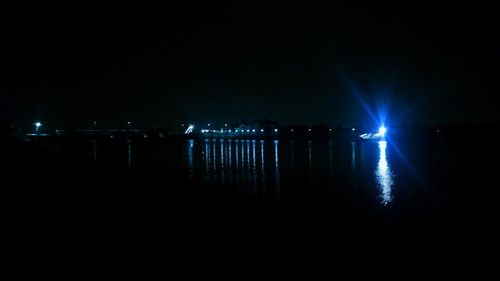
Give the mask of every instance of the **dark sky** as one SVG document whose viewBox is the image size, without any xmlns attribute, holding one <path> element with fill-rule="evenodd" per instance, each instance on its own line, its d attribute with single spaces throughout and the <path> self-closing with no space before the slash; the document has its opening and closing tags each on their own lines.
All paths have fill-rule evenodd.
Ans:
<svg viewBox="0 0 500 281">
<path fill-rule="evenodd" d="M 388 109 L 388 123 L 467 122 L 499 120 L 498 103 L 493 99 L 499 88 L 497 80 L 500 44 L 497 14 L 491 6 L 474 7 L 458 4 L 421 6 L 417 4 L 397 6 L 380 0 L 370 4 L 340 4 L 288 1 L 282 3 L 242 4 L 242 0 L 202 4 L 185 1 L 183 5 L 165 2 L 160 6 L 129 5 L 105 6 L 11 6 L 2 10 L 2 77 L 0 99 L 3 113 L 21 127 L 38 118 L 54 128 L 87 127 L 94 120 L 103 126 L 122 126 L 129 119 L 139 126 L 148 127 L 165 126 L 181 122 L 212 123 L 268 118 L 285 123 L 301 123 L 362 124 L 370 121 L 369 116 L 359 101 L 364 100 L 375 113 L 381 107 Z"/>
</svg>

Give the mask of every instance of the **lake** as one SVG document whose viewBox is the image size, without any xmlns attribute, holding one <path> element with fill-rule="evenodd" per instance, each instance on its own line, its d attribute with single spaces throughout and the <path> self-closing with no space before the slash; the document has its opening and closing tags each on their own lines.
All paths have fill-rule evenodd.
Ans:
<svg viewBox="0 0 500 281">
<path fill-rule="evenodd" d="M 358 233 L 365 231 L 383 233 L 390 231 L 409 233 L 451 233 L 486 229 L 495 226 L 489 222 L 495 218 L 497 190 L 492 182 L 495 178 L 497 167 L 490 162 L 498 157 L 498 152 L 490 141 L 394 141 L 364 142 L 313 140 L 243 140 L 231 139 L 153 140 L 124 140 L 99 139 L 89 140 L 41 141 L 29 144 L 16 152 L 4 174 L 19 181 L 17 188 L 8 188 L 12 204 L 24 215 L 47 214 L 51 217 L 71 216 L 78 218 L 92 217 L 101 222 L 106 215 L 115 214 L 114 220 L 129 224 L 128 219 L 135 218 L 141 223 L 165 221 L 185 227 L 207 227 L 220 229 L 236 226 L 253 229 L 289 229 L 297 227 L 327 234 L 332 226 Z"/>
</svg>

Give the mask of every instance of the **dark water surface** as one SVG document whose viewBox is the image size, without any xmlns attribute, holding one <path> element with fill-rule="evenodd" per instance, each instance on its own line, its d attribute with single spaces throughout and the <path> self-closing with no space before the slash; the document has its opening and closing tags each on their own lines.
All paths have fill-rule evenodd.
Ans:
<svg viewBox="0 0 500 281">
<path fill-rule="evenodd" d="M 148 233 L 155 235 L 176 234 L 196 240 L 217 233 L 218 239 L 237 239 L 250 234 L 263 239 L 262 233 L 277 231 L 285 238 L 305 231 L 310 242 L 313 237 L 328 240 L 337 235 L 345 237 L 365 237 L 366 233 L 400 233 L 399 239 L 423 235 L 447 237 L 474 234 L 483 237 L 491 235 L 496 226 L 498 184 L 494 181 L 497 171 L 498 152 L 490 141 L 463 141 L 445 142 L 405 141 L 362 142 L 204 139 L 168 141 L 162 140 L 119 140 L 100 139 L 72 141 L 37 141 L 5 150 L 4 197 L 9 215 L 22 230 L 20 236 L 37 231 L 61 230 L 65 233 L 92 235 L 97 231 L 104 233 L 113 229 L 129 229 L 125 233 Z"/>
</svg>

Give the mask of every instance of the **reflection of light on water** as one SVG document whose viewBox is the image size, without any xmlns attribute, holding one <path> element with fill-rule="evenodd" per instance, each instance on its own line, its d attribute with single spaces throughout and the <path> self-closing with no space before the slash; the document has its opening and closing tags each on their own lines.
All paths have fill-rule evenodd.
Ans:
<svg viewBox="0 0 500 281">
<path fill-rule="evenodd" d="M 379 156 L 379 161 L 377 167 L 376 173 L 377 181 L 378 185 L 381 191 L 382 204 L 386 205 L 392 201 L 392 195 L 391 195 L 393 183 L 393 175 L 387 160 L 386 152 L 387 142 L 385 141 L 378 141 L 380 153 Z"/>
<path fill-rule="evenodd" d="M 351 142 L 351 169 L 354 171 L 356 168 L 356 144 L 355 142 Z"/>
<path fill-rule="evenodd" d="M 193 152 L 194 140 L 190 139 L 192 140 L 188 140 L 188 149 L 187 154 L 188 152 L 188 162 L 189 176 L 192 177 L 193 177 L 194 169 L 193 156 Z"/>
<path fill-rule="evenodd" d="M 278 147 L 279 143 L 278 140 L 275 140 L 274 143 L 274 156 L 275 164 L 275 177 L 276 195 L 279 196 L 280 194 L 280 181 L 279 166 L 279 162 Z"/>
<path fill-rule="evenodd" d="M 260 178 L 261 176 L 262 184 L 262 188 L 265 189 L 265 175 L 264 171 L 265 167 L 264 154 L 264 140 L 261 140 L 260 143 L 261 152 L 260 150 L 260 156 L 261 164 L 260 162 L 261 167 Z"/>
<path fill-rule="evenodd" d="M 205 173 L 207 173 L 208 174 L 210 166 L 210 158 L 211 160 L 210 154 L 210 150 L 209 143 L 207 139 L 205 139 L 205 151 L 204 155 L 205 159 Z"/>
<path fill-rule="evenodd" d="M 192 140 L 188 140 L 188 147 L 187 145 L 188 151 L 187 150 L 188 155 L 188 167 L 189 177 L 191 180 L 194 176 L 194 169 L 193 154 L 194 140 L 190 139 Z"/>
<path fill-rule="evenodd" d="M 228 148 L 228 162 L 229 160 L 228 164 L 230 168 L 230 172 L 231 172 L 232 162 L 232 142 L 230 138 Z"/>
<path fill-rule="evenodd" d="M 235 161 L 236 169 L 239 169 L 239 140 L 236 140 L 235 145 Z"/>
</svg>

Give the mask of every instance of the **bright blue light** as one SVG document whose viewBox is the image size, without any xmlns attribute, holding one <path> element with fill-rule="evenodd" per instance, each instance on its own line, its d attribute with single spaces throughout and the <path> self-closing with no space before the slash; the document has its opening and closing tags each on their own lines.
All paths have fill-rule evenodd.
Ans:
<svg viewBox="0 0 500 281">
<path fill-rule="evenodd" d="M 247 128 L 246 132 L 250 132 L 249 128 L 248 130 Z"/>
<path fill-rule="evenodd" d="M 357 129 L 353 128 L 352 127 L 352 131 L 355 131 Z"/>
<path fill-rule="evenodd" d="M 240 132 L 238 131 L 240 130 L 235 130 L 236 133 Z"/>
<path fill-rule="evenodd" d="M 257 130 L 253 129 L 252 128 L 252 132 L 255 132 Z"/>
<path fill-rule="evenodd" d="M 383 126 L 379 128 L 379 132 L 378 133 L 383 136 L 384 136 L 387 131 L 387 129 Z"/>
</svg>

